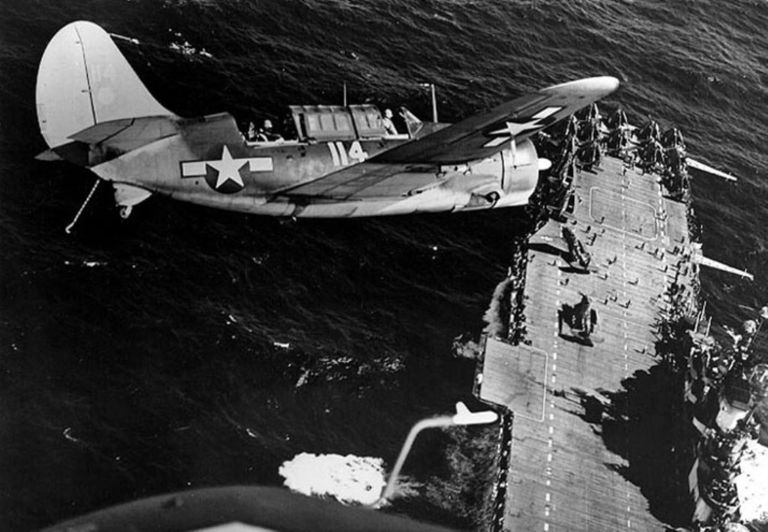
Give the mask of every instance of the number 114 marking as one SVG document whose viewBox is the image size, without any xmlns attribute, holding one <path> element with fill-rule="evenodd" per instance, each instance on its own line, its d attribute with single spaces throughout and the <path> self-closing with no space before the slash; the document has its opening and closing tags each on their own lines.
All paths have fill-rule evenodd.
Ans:
<svg viewBox="0 0 768 532">
<path fill-rule="evenodd" d="M 340 141 L 326 143 L 330 151 L 334 166 L 346 166 L 350 164 L 350 160 L 359 163 L 367 159 L 368 155 L 363 149 L 359 141 L 353 141 L 350 146 L 349 151 L 345 148 L 344 143 Z"/>
</svg>

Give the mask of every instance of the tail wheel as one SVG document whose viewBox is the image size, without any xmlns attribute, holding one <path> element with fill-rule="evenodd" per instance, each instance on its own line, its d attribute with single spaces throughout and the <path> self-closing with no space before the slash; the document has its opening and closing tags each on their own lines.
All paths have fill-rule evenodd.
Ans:
<svg viewBox="0 0 768 532">
<path fill-rule="evenodd" d="M 500 197 L 501 197 L 498 191 L 492 191 L 484 196 L 486 200 L 490 203 L 494 204 L 499 201 Z"/>
</svg>

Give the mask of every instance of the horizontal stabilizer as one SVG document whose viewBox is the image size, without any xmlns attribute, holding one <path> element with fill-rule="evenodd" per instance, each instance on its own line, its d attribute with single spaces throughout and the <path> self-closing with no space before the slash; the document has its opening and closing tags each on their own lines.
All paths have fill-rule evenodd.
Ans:
<svg viewBox="0 0 768 532">
<path fill-rule="evenodd" d="M 173 134 L 178 131 L 176 121 L 166 116 L 146 117 L 114 120 L 107 122 L 102 122 L 73 134 L 69 138 L 89 144 L 94 144 L 108 140 L 112 144 L 116 144 L 122 140 L 147 138 L 150 142 Z"/>
<path fill-rule="evenodd" d="M 747 272 L 725 264 L 715 260 L 702 256 L 699 260 L 699 264 L 728 273 L 734 274 L 750 280 L 750 281 L 754 281 L 754 275 Z"/>
<path fill-rule="evenodd" d="M 103 156 L 99 161 L 92 161 L 92 164 L 97 164 L 105 160 L 122 154 L 160 139 L 168 137 L 178 133 L 179 129 L 177 119 L 167 116 L 149 116 L 151 117 L 128 118 L 102 122 L 70 135 L 70 139 L 90 145 L 99 145 Z"/>
<path fill-rule="evenodd" d="M 730 181 L 737 181 L 736 177 L 716 169 L 705 164 L 695 160 L 689 157 L 687 157 L 686 161 L 688 166 L 698 170 L 724 179 Z"/>
</svg>

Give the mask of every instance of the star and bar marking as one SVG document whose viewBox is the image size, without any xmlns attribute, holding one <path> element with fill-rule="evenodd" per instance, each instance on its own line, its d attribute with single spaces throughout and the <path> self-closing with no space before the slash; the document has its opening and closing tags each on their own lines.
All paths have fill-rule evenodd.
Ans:
<svg viewBox="0 0 768 532">
<path fill-rule="evenodd" d="M 181 178 L 188 178 L 204 177 L 208 185 L 214 190 L 221 193 L 230 194 L 238 192 L 244 189 L 243 172 L 269 172 L 273 170 L 273 161 L 271 157 L 257 157 L 233 158 L 228 148 L 225 144 L 222 149 L 221 159 L 215 160 L 181 161 Z"/>
<path fill-rule="evenodd" d="M 563 109 L 563 107 L 548 107 L 538 112 L 525 122 L 520 123 L 506 120 L 504 128 L 489 132 L 488 135 L 494 137 L 483 145 L 483 147 L 495 147 L 512 140 L 521 133 L 541 127 L 541 121 L 549 117 Z"/>
</svg>

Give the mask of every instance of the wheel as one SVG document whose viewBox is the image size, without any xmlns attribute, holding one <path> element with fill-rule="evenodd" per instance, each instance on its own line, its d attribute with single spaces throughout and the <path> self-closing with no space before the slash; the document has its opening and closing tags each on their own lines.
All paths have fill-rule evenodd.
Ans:
<svg viewBox="0 0 768 532">
<path fill-rule="evenodd" d="M 495 204 L 500 199 L 500 195 L 498 191 L 493 191 L 485 195 L 485 199 L 490 203 Z"/>
<path fill-rule="evenodd" d="M 132 212 L 132 206 L 128 205 L 123 205 L 125 206 L 120 206 L 119 210 L 119 214 L 122 219 L 128 219 Z"/>
</svg>

